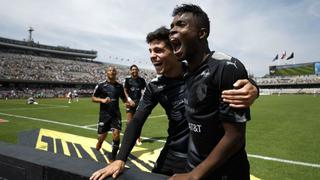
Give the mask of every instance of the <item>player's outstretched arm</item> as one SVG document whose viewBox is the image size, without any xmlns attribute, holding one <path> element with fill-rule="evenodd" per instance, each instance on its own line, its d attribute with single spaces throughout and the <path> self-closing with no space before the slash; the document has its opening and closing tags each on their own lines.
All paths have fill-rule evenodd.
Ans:
<svg viewBox="0 0 320 180">
<path fill-rule="evenodd" d="M 114 178 L 118 177 L 123 171 L 125 167 L 125 162 L 121 160 L 117 160 L 115 161 L 103 168 L 99 170 L 98 170 L 91 175 L 90 180 L 102 180 L 107 177 L 110 176 L 112 176 Z"/>
<path fill-rule="evenodd" d="M 231 107 L 236 108 L 245 108 L 251 106 L 259 94 L 258 88 L 256 84 L 252 84 L 249 80 L 245 79 L 239 79 L 241 80 L 237 80 L 234 84 L 233 83 L 234 89 L 226 90 L 223 91 L 222 94 L 223 101 L 229 103 Z"/>
</svg>

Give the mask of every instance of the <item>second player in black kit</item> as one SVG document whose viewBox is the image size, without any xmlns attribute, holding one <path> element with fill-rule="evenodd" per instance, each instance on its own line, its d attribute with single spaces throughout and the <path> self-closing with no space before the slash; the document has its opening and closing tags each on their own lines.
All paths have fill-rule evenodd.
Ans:
<svg viewBox="0 0 320 180">
<path fill-rule="evenodd" d="M 145 89 L 146 85 L 146 81 L 141 77 L 137 75 L 138 76 L 132 76 L 126 77 L 124 87 L 128 95 L 128 97 L 130 97 L 133 102 L 134 100 L 135 106 L 133 107 L 129 107 L 127 108 L 127 112 L 130 112 L 135 113 L 137 105 L 138 105 L 142 95 L 142 91 Z M 136 68 L 138 72 L 138 69 L 136 65 L 132 65 L 130 68 L 131 71 L 133 69 L 131 68 Z"/>
<path fill-rule="evenodd" d="M 107 80 L 97 85 L 92 96 L 93 103 L 94 102 L 100 103 L 100 107 L 98 127 L 98 141 L 95 148 L 99 151 L 107 135 L 107 132 L 111 130 L 112 132 L 112 136 L 113 140 L 112 145 L 112 152 L 110 157 L 108 157 L 109 161 L 111 162 L 114 160 L 119 148 L 120 140 L 120 134 L 122 122 L 121 121 L 121 115 L 119 107 L 119 98 L 120 98 L 127 103 L 127 99 L 125 95 L 123 86 L 116 81 L 116 75 L 117 73 L 115 67 L 108 67 L 106 71 Z"/>
<path fill-rule="evenodd" d="M 121 130 L 121 115 L 119 107 L 119 98 L 121 98 L 124 102 L 126 98 L 124 93 L 123 86 L 117 82 L 113 84 L 107 81 L 98 84 L 94 91 L 94 96 L 96 97 L 105 98 L 109 97 L 111 101 L 108 103 L 100 103 L 99 121 L 98 126 L 98 133 L 100 134 L 106 132 L 110 130 L 115 129 Z"/>
<path fill-rule="evenodd" d="M 189 125 L 190 133 L 190 137 L 188 159 L 188 172 L 193 169 L 209 156 L 212 150 L 219 143 L 225 132 L 221 122 L 240 123 L 244 123 L 250 119 L 250 113 L 249 108 L 235 109 L 230 107 L 229 104 L 222 102 L 221 98 L 221 94 L 223 90 L 232 88 L 235 81 L 239 79 L 243 79 L 247 78 L 247 73 L 242 63 L 238 60 L 222 53 L 212 52 L 206 60 L 202 62 L 197 70 L 186 74 L 186 100 L 186 117 Z M 247 179 L 249 176 L 249 164 L 244 145 L 218 169 L 206 177 L 208 179 L 219 179 L 224 176 L 228 179 Z"/>
<path fill-rule="evenodd" d="M 139 134 L 147 118 L 155 106 L 159 103 L 164 109 L 168 118 L 169 124 L 167 132 L 168 132 L 168 137 L 152 172 L 169 175 L 180 172 L 185 172 L 186 157 L 188 145 L 188 140 L 189 132 L 187 123 L 184 116 L 185 109 L 184 108 L 184 81 L 182 77 L 172 78 L 168 78 L 164 76 L 159 76 L 148 84 L 136 112 L 133 120 L 126 130 L 126 134 L 130 134 L 130 136 L 124 136 L 122 143 L 123 144 L 117 157 L 118 160 L 126 161 L 129 154 L 134 145 L 134 140 Z"/>
<path fill-rule="evenodd" d="M 125 79 L 125 83 L 124 87 L 125 93 L 129 102 L 126 106 L 127 124 L 131 122 L 136 111 L 136 109 L 138 105 L 142 95 L 142 91 L 145 89 L 146 85 L 146 84 L 145 80 L 141 77 L 139 75 L 139 69 L 137 65 L 131 65 L 130 68 L 130 73 L 131 75 Z M 142 144 L 141 142 L 140 135 L 137 139 L 136 143 L 137 145 L 141 145 Z"/>
</svg>

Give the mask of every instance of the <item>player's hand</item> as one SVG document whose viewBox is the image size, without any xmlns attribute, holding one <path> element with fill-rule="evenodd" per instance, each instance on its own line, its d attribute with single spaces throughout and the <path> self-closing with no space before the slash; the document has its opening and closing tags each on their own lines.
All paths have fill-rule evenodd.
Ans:
<svg viewBox="0 0 320 180">
<path fill-rule="evenodd" d="M 197 178 L 193 177 L 191 173 L 184 173 L 182 174 L 175 174 L 168 179 L 169 180 L 197 180 L 200 178 Z"/>
<path fill-rule="evenodd" d="M 135 102 L 130 98 L 127 98 L 127 100 L 125 104 L 127 108 L 134 107 L 136 106 Z"/>
<path fill-rule="evenodd" d="M 106 99 L 101 99 L 102 104 L 103 103 L 107 103 L 111 102 L 111 99 L 108 97 L 104 98 Z"/>
<path fill-rule="evenodd" d="M 134 101 L 132 100 L 130 100 L 128 101 L 130 106 L 133 107 L 137 106 L 136 105 Z"/>
<path fill-rule="evenodd" d="M 121 160 L 116 160 L 104 168 L 101 169 L 95 172 L 91 175 L 90 180 L 102 180 L 107 177 L 110 176 L 112 176 L 112 178 L 116 178 L 118 177 L 120 173 L 122 173 L 125 167 L 125 162 Z"/>
<path fill-rule="evenodd" d="M 254 102 L 258 95 L 258 91 L 256 87 L 250 83 L 250 81 L 246 79 L 242 79 L 237 81 L 233 84 L 234 88 L 235 89 L 230 90 L 226 90 L 222 92 L 222 95 L 223 101 L 229 103 L 231 107 L 236 108 L 244 108 L 248 107 Z"/>
</svg>

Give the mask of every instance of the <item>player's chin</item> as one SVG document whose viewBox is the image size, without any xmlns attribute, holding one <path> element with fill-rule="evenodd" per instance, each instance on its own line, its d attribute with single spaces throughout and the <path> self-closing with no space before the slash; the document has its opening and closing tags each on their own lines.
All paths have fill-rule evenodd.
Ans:
<svg viewBox="0 0 320 180">
<path fill-rule="evenodd" d="M 162 74 L 163 73 L 163 69 L 165 69 L 161 66 L 155 66 L 155 71 L 156 69 L 157 74 Z"/>
</svg>

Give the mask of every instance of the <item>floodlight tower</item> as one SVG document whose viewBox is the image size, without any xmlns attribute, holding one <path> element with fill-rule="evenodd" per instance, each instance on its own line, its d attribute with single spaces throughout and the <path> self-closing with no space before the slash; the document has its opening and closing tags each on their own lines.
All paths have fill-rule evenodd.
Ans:
<svg viewBox="0 0 320 180">
<path fill-rule="evenodd" d="M 29 27 L 28 32 L 29 30 L 29 40 L 27 41 L 32 42 L 33 42 L 32 33 L 34 30 L 32 27 Z"/>
</svg>

